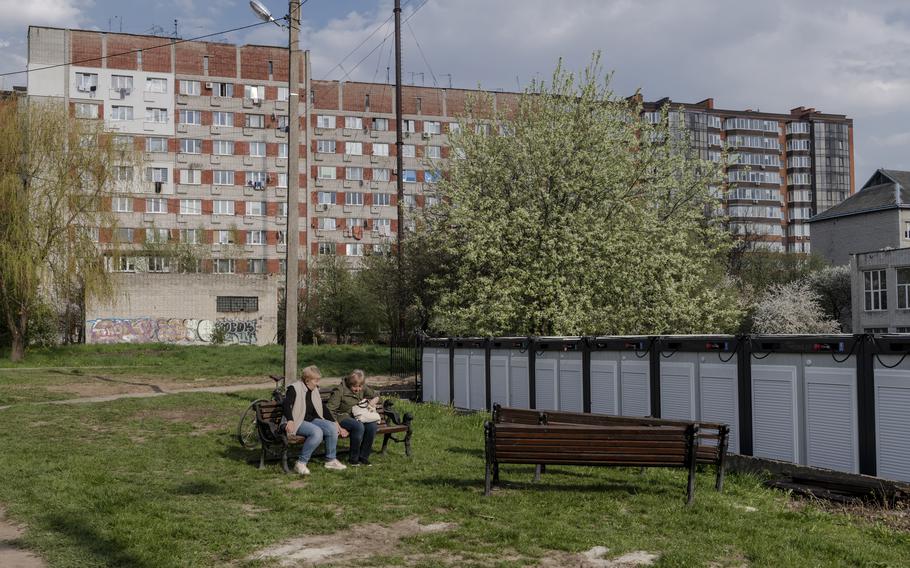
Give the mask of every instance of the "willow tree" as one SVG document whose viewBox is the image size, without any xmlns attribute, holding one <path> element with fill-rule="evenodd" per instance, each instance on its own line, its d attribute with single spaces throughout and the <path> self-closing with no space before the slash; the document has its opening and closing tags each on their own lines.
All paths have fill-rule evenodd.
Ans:
<svg viewBox="0 0 910 568">
<path fill-rule="evenodd" d="M 28 335 L 29 318 L 41 303 L 65 301 L 69 290 L 81 290 L 88 299 L 111 293 L 111 280 L 103 265 L 96 242 L 97 234 L 109 234 L 115 222 L 106 204 L 117 187 L 115 168 L 125 163 L 131 165 L 135 155 L 130 144 L 122 147 L 113 136 L 104 132 L 101 122 L 72 118 L 60 102 L 30 102 L 13 100 L 0 104 L 0 303 L 11 337 L 11 359 L 16 362 L 24 358 Z"/>
<path fill-rule="evenodd" d="M 714 189 L 723 185 L 719 165 L 703 160 L 694 149 L 679 111 L 666 109 L 654 120 L 643 120 L 640 97 L 617 98 L 595 55 L 589 67 L 578 75 L 557 67 L 549 83 L 535 82 L 507 109 L 482 96 L 473 102 L 459 129 L 449 135 L 453 158 L 437 188 L 442 200 L 419 220 L 417 236 L 447 267 L 428 281 L 439 298 L 432 310 L 434 330 L 454 334 L 631 334 L 719 332 L 735 329 L 741 312 L 724 275 L 722 260 L 732 241 L 711 213 L 719 207 Z"/>
</svg>

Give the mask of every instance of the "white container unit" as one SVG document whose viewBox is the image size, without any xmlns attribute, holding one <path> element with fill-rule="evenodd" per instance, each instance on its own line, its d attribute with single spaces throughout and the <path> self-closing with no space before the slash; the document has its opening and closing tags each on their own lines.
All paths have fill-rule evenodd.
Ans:
<svg viewBox="0 0 910 568">
<path fill-rule="evenodd" d="M 625 353 L 621 355 L 620 366 L 620 414 L 624 416 L 643 417 L 651 415 L 650 404 L 650 363 L 648 355 L 640 358 L 635 355 Z"/>
<path fill-rule="evenodd" d="M 424 347 L 421 361 L 422 363 L 421 371 L 422 385 L 422 402 L 432 402 L 436 401 L 436 362 L 437 354 L 440 349 L 433 347 Z"/>
<path fill-rule="evenodd" d="M 875 410 L 876 470 L 877 476 L 889 479 L 910 482 L 910 356 L 901 362 L 901 355 L 880 355 L 874 362 L 874 398 Z"/>
<path fill-rule="evenodd" d="M 699 419 L 708 422 L 729 424 L 728 452 L 739 453 L 739 435 L 738 370 L 737 356 L 727 360 L 731 355 L 727 353 L 723 354 L 723 360 L 719 359 L 716 353 L 705 353 L 700 356 L 699 360 L 698 381 L 699 403 Z"/>
<path fill-rule="evenodd" d="M 491 349 L 490 364 L 490 379 L 491 405 L 499 404 L 500 406 L 507 407 L 511 406 L 510 399 L 510 351 L 506 349 Z"/>
<path fill-rule="evenodd" d="M 698 354 L 689 352 L 660 353 L 660 416 L 665 419 L 692 420 L 697 419 L 696 400 L 696 368 L 698 364 Z"/>
<path fill-rule="evenodd" d="M 782 354 L 772 353 L 759 360 L 752 358 L 752 409 L 753 455 L 757 457 L 766 458 L 800 464 L 799 373 L 802 363 L 800 354 Z"/>
<path fill-rule="evenodd" d="M 483 348 L 470 348 L 469 353 L 468 408 L 472 410 L 486 410 L 486 350 Z"/>
<path fill-rule="evenodd" d="M 442 403 L 447 405 L 451 403 L 450 396 L 450 368 L 449 366 L 450 354 L 448 349 L 439 349 L 435 359 L 435 376 L 436 380 L 435 385 L 435 401 Z"/>
<path fill-rule="evenodd" d="M 597 414 L 620 415 L 620 385 L 619 374 L 620 352 L 614 351 L 592 351 L 590 357 L 591 407 L 591 412 Z"/>
<path fill-rule="evenodd" d="M 537 410 L 558 410 L 558 396 L 557 383 L 559 360 L 559 352 L 545 351 L 543 352 L 538 352 L 535 358 L 535 401 Z"/>
<path fill-rule="evenodd" d="M 559 410 L 573 412 L 583 412 L 584 408 L 583 395 L 583 357 L 580 351 L 559 352 L 558 362 L 559 362 L 557 398 L 557 405 Z"/>
<path fill-rule="evenodd" d="M 527 351 L 516 349 L 511 349 L 509 353 L 508 388 L 509 404 L 511 408 L 526 409 L 530 409 L 529 368 L 529 355 Z"/>
<path fill-rule="evenodd" d="M 828 354 L 807 355 L 803 355 L 806 461 L 806 465 L 852 473 L 859 473 L 859 458 L 857 404 L 856 361 L 852 356 L 842 363 L 838 363 Z M 843 360 L 843 356 L 839 356 L 838 361 Z"/>
<path fill-rule="evenodd" d="M 456 347 L 454 351 L 453 381 L 454 383 L 454 398 L 452 402 L 456 408 L 465 409 L 469 409 L 469 372 L 470 350 Z"/>
</svg>

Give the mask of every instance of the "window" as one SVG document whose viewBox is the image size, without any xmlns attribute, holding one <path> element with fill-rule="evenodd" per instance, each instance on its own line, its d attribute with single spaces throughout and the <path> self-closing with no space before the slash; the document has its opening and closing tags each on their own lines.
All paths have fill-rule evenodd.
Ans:
<svg viewBox="0 0 910 568">
<path fill-rule="evenodd" d="M 84 73 L 76 72 L 76 89 L 80 92 L 92 92 L 97 89 L 98 79 L 98 75 L 94 73 Z"/>
<path fill-rule="evenodd" d="M 898 309 L 910 309 L 910 267 L 905 268 L 896 268 L 897 280 L 897 293 Z"/>
<path fill-rule="evenodd" d="M 146 139 L 146 152 L 167 152 L 167 139 L 162 137 L 150 137 Z"/>
<path fill-rule="evenodd" d="M 244 85 L 244 98 L 251 99 L 256 99 L 261 100 L 265 98 L 265 87 L 260 85 Z"/>
<path fill-rule="evenodd" d="M 366 228 L 368 224 L 364 219 L 352 217 L 347 220 L 347 226 L 351 228 L 357 227 L 361 227 Z"/>
<path fill-rule="evenodd" d="M 385 236 L 391 236 L 391 219 L 374 219 L 374 229 L 379 232 L 380 235 Z"/>
<path fill-rule="evenodd" d="M 390 170 L 386 168 L 373 168 L 373 181 L 379 181 L 386 182 L 390 181 Z"/>
<path fill-rule="evenodd" d="M 454 122 L 456 123 L 449 123 L 448 128 L 448 130 L 450 134 L 457 133 L 461 131 L 461 127 L 460 123 Z"/>
<path fill-rule="evenodd" d="M 321 230 L 336 230 L 336 218 L 319 217 L 317 223 L 317 228 Z"/>
<path fill-rule="evenodd" d="M 230 200 L 213 200 L 213 215 L 224 215 L 233 216 L 235 213 L 234 201 Z"/>
<path fill-rule="evenodd" d="M 180 183 L 188 185 L 201 185 L 201 170 L 195 169 L 181 169 L 180 172 Z"/>
<path fill-rule="evenodd" d="M 279 86 L 277 90 L 277 99 L 275 100 L 282 101 L 287 101 L 289 98 L 289 91 L 288 87 L 284 86 L 285 87 Z"/>
<path fill-rule="evenodd" d="M 233 274 L 235 271 L 235 259 L 215 259 L 213 262 L 213 273 L 218 274 Z"/>
<path fill-rule="evenodd" d="M 133 147 L 133 137 L 129 135 L 115 135 L 112 139 L 112 143 L 114 147 L 118 149 L 125 150 L 129 149 Z"/>
<path fill-rule="evenodd" d="M 288 188 L 288 173 L 277 173 L 277 188 Z"/>
<path fill-rule="evenodd" d="M 359 181 L 363 180 L 363 167 L 347 167 L 346 169 L 345 178 L 348 180 Z"/>
<path fill-rule="evenodd" d="M 910 239 L 910 222 L 905 222 L 904 238 L 906 239 Z"/>
<path fill-rule="evenodd" d="M 708 127 L 712 128 L 716 128 L 718 129 L 722 128 L 722 122 L 720 117 L 716 116 L 709 115 L 707 118 L 707 123 Z"/>
<path fill-rule="evenodd" d="M 491 124 L 485 124 L 481 123 L 475 125 L 475 133 L 481 135 L 488 136 L 491 132 Z"/>
<path fill-rule="evenodd" d="M 426 146 L 426 157 L 432 159 L 439 159 L 442 157 L 441 148 L 440 146 Z"/>
<path fill-rule="evenodd" d="M 115 91 L 119 91 L 126 95 L 127 95 L 132 91 L 133 85 L 133 77 L 125 75 L 111 75 L 111 89 Z"/>
<path fill-rule="evenodd" d="M 417 175 L 416 170 L 404 170 L 403 175 L 403 181 L 410 183 L 416 183 L 417 179 Z"/>
<path fill-rule="evenodd" d="M 287 115 L 277 115 L 277 129 L 287 132 L 289 124 L 289 120 Z"/>
<path fill-rule="evenodd" d="M 287 158 L 288 156 L 288 148 L 289 148 L 287 143 L 279 143 L 278 146 L 278 158 Z"/>
<path fill-rule="evenodd" d="M 260 201 L 250 201 L 246 203 L 246 215 L 251 216 L 265 216 L 266 212 L 266 202 Z"/>
<path fill-rule="evenodd" d="M 864 311 L 882 311 L 887 310 L 887 298 L 886 271 L 883 269 L 875 270 L 863 271 L 864 281 Z"/>
<path fill-rule="evenodd" d="M 323 153 L 334 154 L 336 151 L 336 142 L 333 140 L 317 140 L 317 153 Z"/>
<path fill-rule="evenodd" d="M 169 229 L 163 228 L 164 229 L 159 228 L 159 229 L 150 228 L 146 230 L 146 243 L 165 243 L 170 240 L 169 233 Z"/>
<path fill-rule="evenodd" d="M 808 151 L 810 148 L 810 141 L 807 139 L 793 139 L 787 141 L 787 151 Z"/>
<path fill-rule="evenodd" d="M 202 215 L 202 201 L 194 199 L 181 199 L 180 202 L 179 212 L 183 215 Z"/>
<path fill-rule="evenodd" d="M 97 119 L 99 116 L 99 105 L 90 103 L 75 103 L 75 114 L 76 118 L 91 119 Z"/>
<path fill-rule="evenodd" d="M 113 121 L 124 121 L 133 120 L 133 106 L 122 106 L 112 105 L 111 110 L 111 115 L 110 119 Z"/>
<path fill-rule="evenodd" d="M 328 242 L 320 242 L 318 245 L 318 255 L 334 255 L 336 251 L 335 244 Z"/>
<path fill-rule="evenodd" d="M 213 82 L 212 91 L 212 96 L 219 97 L 233 97 L 233 89 L 234 85 L 231 83 Z"/>
<path fill-rule="evenodd" d="M 217 126 L 230 127 L 234 126 L 234 114 L 230 112 L 220 111 L 214 111 L 213 114 L 213 125 Z"/>
<path fill-rule="evenodd" d="M 434 183 L 438 182 L 441 177 L 439 171 L 432 171 L 428 170 L 424 172 L 424 179 L 425 183 Z"/>
<path fill-rule="evenodd" d="M 266 271 L 266 263 L 265 259 L 258 258 L 260 259 L 247 259 L 247 272 L 253 274 L 264 274 Z"/>
<path fill-rule="evenodd" d="M 114 241 L 121 243 L 132 243 L 134 236 L 134 229 L 130 228 L 117 228 L 114 234 Z"/>
<path fill-rule="evenodd" d="M 180 153 L 189 154 L 201 154 L 201 139 L 180 139 Z"/>
<path fill-rule="evenodd" d="M 215 233 L 215 240 L 216 244 L 225 245 L 234 244 L 234 230 L 216 230 Z"/>
<path fill-rule="evenodd" d="M 413 209 L 416 205 L 416 200 L 414 195 L 404 195 L 404 199 L 403 203 L 405 207 Z"/>
<path fill-rule="evenodd" d="M 147 268 L 149 272 L 154 272 L 165 273 L 170 271 L 170 261 L 167 257 L 157 256 L 151 256 L 146 258 L 147 264 Z"/>
<path fill-rule="evenodd" d="M 249 155 L 252 157 L 266 157 L 266 142 L 249 142 Z"/>
<path fill-rule="evenodd" d="M 155 93 L 167 93 L 167 78 L 147 78 L 145 88 L 146 92 Z"/>
<path fill-rule="evenodd" d="M 265 121 L 264 120 L 264 115 L 256 114 L 246 114 L 244 118 L 245 118 L 244 126 L 248 128 L 264 128 Z"/>
<path fill-rule="evenodd" d="M 248 187 L 252 187 L 255 189 L 263 189 L 267 186 L 268 180 L 268 173 L 261 171 L 248 171 L 246 174 L 246 182 Z"/>
<path fill-rule="evenodd" d="M 266 245 L 266 231 L 262 230 L 251 230 L 247 232 L 246 245 Z"/>
<path fill-rule="evenodd" d="M 364 194 L 361 192 L 345 192 L 345 205 L 363 205 L 364 199 Z"/>
<path fill-rule="evenodd" d="M 79 136 L 79 141 L 78 145 L 82 148 L 90 148 L 95 146 L 95 137 L 91 134 L 83 134 Z"/>
<path fill-rule="evenodd" d="M 352 155 L 358 155 L 358 156 L 363 154 L 363 148 L 361 142 L 345 142 L 345 154 Z"/>
<path fill-rule="evenodd" d="M 888 327 L 867 327 L 869 328 L 864 328 L 863 332 L 867 334 L 881 334 L 888 333 Z"/>
<path fill-rule="evenodd" d="M 232 170 L 213 170 L 213 185 L 234 185 L 234 178 L 235 172 Z"/>
<path fill-rule="evenodd" d="M 373 130 L 382 131 L 388 131 L 388 119 L 384 118 L 373 118 Z"/>
<path fill-rule="evenodd" d="M 402 123 L 402 131 L 408 133 L 412 133 L 416 132 L 416 121 L 412 119 L 405 119 Z"/>
<path fill-rule="evenodd" d="M 414 158 L 416 155 L 416 149 L 414 145 L 402 145 L 402 156 L 405 158 Z"/>
<path fill-rule="evenodd" d="M 346 116 L 345 119 L 345 129 L 363 129 L 363 123 L 362 118 L 358 117 Z"/>
<path fill-rule="evenodd" d="M 287 217 L 287 202 L 283 201 L 278 203 L 278 211 L 277 216 L 280 217 Z"/>
<path fill-rule="evenodd" d="M 437 121 L 425 121 L 424 124 L 424 132 L 431 134 L 441 134 L 441 123 Z"/>
<path fill-rule="evenodd" d="M 167 109 L 161 108 L 155 108 L 147 107 L 145 114 L 145 121 L 152 123 L 167 123 L 168 120 Z"/>
<path fill-rule="evenodd" d="M 391 194 L 385 193 L 372 193 L 372 204 L 375 206 L 387 206 L 391 205 Z"/>
<path fill-rule="evenodd" d="M 195 110 L 179 110 L 179 120 L 181 124 L 190 125 L 201 125 L 201 111 Z"/>
<path fill-rule="evenodd" d="M 372 148 L 373 150 L 373 155 L 378 156 L 389 156 L 389 144 L 385 143 L 374 143 Z"/>
<path fill-rule="evenodd" d="M 318 179 L 336 179 L 336 168 L 333 166 L 320 166 L 318 170 Z"/>
<path fill-rule="evenodd" d="M 329 192 L 321 191 L 317 193 L 317 204 L 335 204 L 336 200 L 336 192 Z"/>
<path fill-rule="evenodd" d="M 276 231 L 276 244 L 281 245 L 285 245 L 287 244 L 286 233 L 283 231 Z"/>
<path fill-rule="evenodd" d="M 345 245 L 346 249 L 346 256 L 359 257 L 363 256 L 363 252 L 364 248 L 362 243 L 350 243 Z"/>
<path fill-rule="evenodd" d="M 161 182 L 166 183 L 168 180 L 168 169 L 159 167 L 147 167 L 146 170 L 146 181 L 151 182 Z"/>
<path fill-rule="evenodd" d="M 336 122 L 334 116 L 328 115 L 317 115 L 317 128 L 335 128 Z"/>
<path fill-rule="evenodd" d="M 146 213 L 163 214 L 167 214 L 167 202 L 166 198 L 146 198 Z"/>
<path fill-rule="evenodd" d="M 200 244 L 201 240 L 201 229 L 181 229 L 179 234 L 180 238 L 180 241 L 186 244 Z"/>
<path fill-rule="evenodd" d="M 112 211 L 124 213 L 128 213 L 133 211 L 133 202 L 132 198 L 126 197 L 113 197 L 112 200 Z"/>
<path fill-rule="evenodd" d="M 107 265 L 109 270 L 113 272 L 135 272 L 136 268 L 135 263 L 135 258 L 123 256 L 113 258 L 107 258 Z"/>
<path fill-rule="evenodd" d="M 215 140 L 213 143 L 213 154 L 216 155 L 228 156 L 234 154 L 234 141 L 226 140 Z"/>
<path fill-rule="evenodd" d="M 114 166 L 113 172 L 113 176 L 116 181 L 120 182 L 133 180 L 133 168 L 130 166 Z"/>
<path fill-rule="evenodd" d="M 200 95 L 201 91 L 201 86 L 199 81 L 195 80 L 180 80 L 180 94 L 185 95 L 192 95 L 196 96 Z"/>
</svg>

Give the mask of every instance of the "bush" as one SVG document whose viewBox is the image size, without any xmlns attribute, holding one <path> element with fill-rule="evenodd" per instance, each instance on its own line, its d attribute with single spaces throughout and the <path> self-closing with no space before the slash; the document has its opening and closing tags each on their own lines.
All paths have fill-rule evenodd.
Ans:
<svg viewBox="0 0 910 568">
<path fill-rule="evenodd" d="M 782 284 L 772 285 L 761 301 L 756 306 L 752 316 L 754 333 L 767 334 L 817 334 L 840 333 L 840 327 L 838 322 L 828 318 L 820 305 L 818 296 L 810 287 L 808 281 L 803 280 Z"/>
</svg>

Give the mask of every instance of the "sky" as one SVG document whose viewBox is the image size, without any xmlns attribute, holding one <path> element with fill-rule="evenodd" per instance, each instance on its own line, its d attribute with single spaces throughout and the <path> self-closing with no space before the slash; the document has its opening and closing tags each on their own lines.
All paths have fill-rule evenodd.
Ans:
<svg viewBox="0 0 910 568">
<path fill-rule="evenodd" d="M 403 0 L 402 52 L 405 83 L 518 91 L 532 79 L 549 77 L 561 57 L 569 69 L 583 69 L 594 51 L 601 51 L 605 68 L 613 72 L 612 87 L 618 95 L 631 95 L 639 88 L 647 101 L 668 97 L 683 104 L 714 97 L 716 107 L 784 112 L 799 105 L 854 118 L 856 178 L 859 187 L 880 167 L 910 170 L 910 0 Z M 245 0 L 0 0 L 0 74 L 25 68 L 28 24 L 145 33 L 173 34 L 175 18 L 179 37 L 187 38 L 224 31 L 258 22 Z M 302 9 L 301 47 L 310 50 L 314 79 L 385 81 L 391 60 L 392 0 L 307 0 Z M 272 24 L 213 37 L 231 42 L 286 45 L 286 34 Z M 287 3 L 277 0 L 262 1 L 279 18 L 287 12 Z M 3 87 L 26 83 L 25 74 L 3 78 Z M 363 46 L 345 59 L 364 40 Z"/>
</svg>

